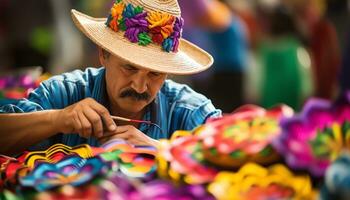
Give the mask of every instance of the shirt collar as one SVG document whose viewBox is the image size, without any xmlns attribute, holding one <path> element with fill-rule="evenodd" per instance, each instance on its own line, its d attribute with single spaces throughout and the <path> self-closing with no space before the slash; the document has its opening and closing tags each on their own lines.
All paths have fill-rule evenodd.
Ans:
<svg viewBox="0 0 350 200">
<path fill-rule="evenodd" d="M 149 105 L 147 106 L 145 116 L 144 114 L 143 120 L 150 121 L 153 123 L 157 124 L 160 128 L 160 129 L 157 127 L 153 125 L 146 124 L 144 123 L 140 125 L 139 130 L 145 133 L 150 137 L 159 139 L 162 138 L 168 138 L 168 133 L 167 121 L 165 113 L 164 100 L 163 93 L 159 92 L 156 97 L 154 101 Z"/>
<path fill-rule="evenodd" d="M 149 136 L 153 138 L 168 138 L 165 135 L 167 131 L 166 132 L 167 128 L 163 125 L 165 125 L 164 120 L 161 120 L 163 115 L 162 114 L 162 110 L 163 110 L 160 103 L 160 94 L 159 92 L 154 100 L 154 101 L 147 106 L 145 114 L 142 119 L 146 121 L 150 121 L 153 123 L 157 124 L 160 128 L 156 127 L 156 126 L 144 123 L 140 124 L 139 130 L 145 133 Z"/>
</svg>

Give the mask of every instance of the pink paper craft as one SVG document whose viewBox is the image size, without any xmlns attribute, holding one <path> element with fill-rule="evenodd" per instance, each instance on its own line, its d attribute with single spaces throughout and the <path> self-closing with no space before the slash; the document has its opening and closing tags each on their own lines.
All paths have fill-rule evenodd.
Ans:
<svg viewBox="0 0 350 200">
<path fill-rule="evenodd" d="M 210 119 L 204 126 L 195 133 L 203 140 L 204 156 L 212 163 L 226 167 L 238 167 L 249 161 L 254 161 L 263 164 L 267 164 L 275 161 L 278 157 L 271 145 L 271 142 L 281 134 L 281 130 L 279 126 L 279 122 L 281 118 L 293 115 L 293 111 L 289 106 L 282 105 L 266 110 L 260 107 L 252 105 L 246 105 L 239 108 L 234 112 L 221 118 Z"/>
<path fill-rule="evenodd" d="M 275 148 L 282 154 L 285 156 L 288 165 L 295 169 L 308 169 L 314 176 L 323 176 L 328 167 L 340 154 L 344 150 L 350 150 L 350 103 L 349 92 L 340 100 L 333 104 L 327 101 L 318 99 L 312 99 L 307 102 L 299 115 L 286 119 L 282 120 L 281 125 L 283 129 L 282 135 L 274 143 Z"/>
</svg>

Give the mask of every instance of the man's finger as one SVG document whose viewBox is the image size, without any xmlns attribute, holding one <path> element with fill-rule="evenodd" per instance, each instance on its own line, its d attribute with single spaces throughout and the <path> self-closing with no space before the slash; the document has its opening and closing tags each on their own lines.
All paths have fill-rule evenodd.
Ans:
<svg viewBox="0 0 350 200">
<path fill-rule="evenodd" d="M 118 133 L 106 135 L 102 137 L 98 138 L 99 142 L 102 142 L 100 143 L 113 139 L 122 139 L 127 141 L 129 139 L 130 135 L 126 132 L 122 133 Z"/>
<path fill-rule="evenodd" d="M 93 133 L 96 137 L 101 137 L 103 134 L 103 127 L 102 120 L 99 114 L 94 111 L 94 110 L 90 108 L 87 108 L 83 110 L 83 111 L 85 115 L 88 119 L 92 125 Z"/>
<path fill-rule="evenodd" d="M 102 119 L 109 131 L 115 131 L 115 130 L 117 127 L 115 123 L 111 117 L 109 112 L 106 108 L 101 105 L 97 103 L 92 103 L 91 106 L 102 118 Z"/>
<path fill-rule="evenodd" d="M 117 126 L 116 130 L 112 132 L 107 132 L 107 134 L 106 134 L 99 138 L 102 138 L 100 139 L 105 138 L 112 137 L 112 136 L 125 133 L 129 130 L 131 130 L 127 127 L 129 126 Z"/>
<path fill-rule="evenodd" d="M 126 132 L 132 129 L 133 128 L 135 128 L 133 126 L 129 125 L 125 125 L 121 126 L 118 126 L 116 130 L 113 132 L 116 132 L 121 133 Z"/>
<path fill-rule="evenodd" d="M 79 133 L 81 133 L 83 128 L 78 114 L 75 114 L 73 119 L 74 121 L 74 132 Z"/>
<path fill-rule="evenodd" d="M 80 133 L 82 136 L 83 137 L 87 138 L 91 135 L 92 129 L 92 127 L 89 121 L 85 116 L 83 113 L 79 113 L 78 115 L 82 128 Z"/>
</svg>

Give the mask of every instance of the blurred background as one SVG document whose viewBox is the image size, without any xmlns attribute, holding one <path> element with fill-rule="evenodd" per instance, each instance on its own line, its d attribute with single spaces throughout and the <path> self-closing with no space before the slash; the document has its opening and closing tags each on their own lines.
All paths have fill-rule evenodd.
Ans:
<svg viewBox="0 0 350 200">
<path fill-rule="evenodd" d="M 185 20 L 183 37 L 196 44 L 211 53 L 215 60 L 213 68 L 197 75 L 184 77 L 170 76 L 176 81 L 188 84 L 211 99 L 215 106 L 227 113 L 244 104 L 253 103 L 268 108 L 279 103 L 285 103 L 298 111 L 308 97 L 317 97 L 334 100 L 342 91 L 350 88 L 350 0 L 187 0 L 178 0 Z M 34 74 L 31 81 L 36 83 L 48 77 L 47 73 L 52 75 L 76 69 L 100 66 L 98 59 L 96 46 L 73 26 L 69 10 L 73 8 L 95 17 L 106 17 L 113 2 L 109 0 L 29 0 L 25 1 L 15 0 L 0 0 L 0 91 L 7 91 L 11 88 L 25 87 L 12 82 L 18 80 L 23 82 L 23 74 Z M 2 94 L 2 97 L 13 98 L 20 96 L 10 95 Z M 40 65 L 41 74 L 45 74 L 44 78 L 38 74 L 38 69 Z"/>
</svg>

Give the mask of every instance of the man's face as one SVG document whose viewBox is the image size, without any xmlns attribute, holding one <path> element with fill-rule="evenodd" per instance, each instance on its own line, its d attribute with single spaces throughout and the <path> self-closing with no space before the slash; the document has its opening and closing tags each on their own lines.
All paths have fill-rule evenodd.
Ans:
<svg viewBox="0 0 350 200">
<path fill-rule="evenodd" d="M 101 58 L 101 51 L 100 53 L 100 59 L 102 63 L 106 68 L 106 83 L 108 96 L 112 106 L 116 106 L 124 112 L 133 113 L 137 113 L 143 110 L 147 105 L 153 101 L 156 95 L 162 86 L 167 76 L 166 74 L 162 73 L 154 72 L 144 69 L 138 68 L 130 64 L 129 62 L 123 61 L 117 57 L 112 55 L 107 56 Z"/>
</svg>

